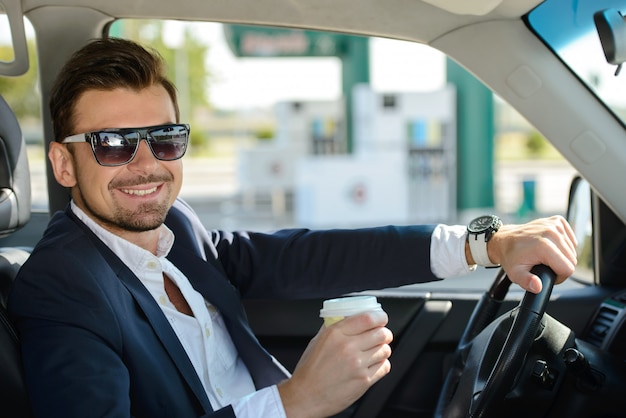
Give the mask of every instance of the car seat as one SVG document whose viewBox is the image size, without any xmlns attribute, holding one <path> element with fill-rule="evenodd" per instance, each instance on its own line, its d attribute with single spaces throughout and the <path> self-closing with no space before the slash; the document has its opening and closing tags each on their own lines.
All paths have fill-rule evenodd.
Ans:
<svg viewBox="0 0 626 418">
<path fill-rule="evenodd" d="M 0 94 L 0 237 L 6 236 L 14 232 L 26 224 L 30 218 L 31 203 L 30 186 L 30 176 L 25 143 L 17 118 Z M 0 398 L 2 402 L 0 415 L 18 418 L 32 416 L 27 399 L 23 377 L 18 337 L 7 315 L 6 306 L 9 289 L 19 269 L 30 254 L 26 248 L 0 247 Z"/>
</svg>

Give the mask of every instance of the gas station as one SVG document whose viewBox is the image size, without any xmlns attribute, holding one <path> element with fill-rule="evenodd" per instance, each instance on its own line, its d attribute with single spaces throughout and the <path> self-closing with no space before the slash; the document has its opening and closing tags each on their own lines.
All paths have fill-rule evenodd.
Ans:
<svg viewBox="0 0 626 418">
<path fill-rule="evenodd" d="M 492 210 L 494 203 L 493 155 L 494 125 L 492 93 L 479 81 L 450 59 L 446 60 L 446 87 L 437 90 L 421 92 L 384 92 L 371 90 L 370 82 L 368 38 L 310 31 L 230 25 L 224 25 L 226 41 L 236 57 L 337 57 L 341 63 L 342 99 L 335 101 L 303 101 L 278 103 L 275 110 L 277 122 L 275 140 L 241 151 L 240 181 L 244 191 L 263 190 L 272 194 L 272 203 L 278 213 L 284 208 L 284 192 L 293 191 L 295 217 L 300 223 L 323 227 L 330 219 L 347 224 L 372 223 L 382 219 L 400 224 L 413 223 L 449 222 L 465 212 Z M 377 181 L 376 171 L 385 173 L 385 181 Z M 370 170 L 375 162 L 377 170 Z"/>
</svg>

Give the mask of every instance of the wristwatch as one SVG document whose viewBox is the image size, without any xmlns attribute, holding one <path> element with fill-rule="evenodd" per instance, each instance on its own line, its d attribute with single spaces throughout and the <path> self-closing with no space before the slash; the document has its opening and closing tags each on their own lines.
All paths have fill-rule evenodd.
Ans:
<svg viewBox="0 0 626 418">
<path fill-rule="evenodd" d="M 487 247 L 487 243 L 495 233 L 499 230 L 502 225 L 500 218 L 494 215 L 484 215 L 474 219 L 468 224 L 467 229 L 468 234 L 467 238 L 469 245 L 472 257 L 477 265 L 488 267 L 499 267 L 499 264 L 492 263 L 488 256 Z"/>
</svg>

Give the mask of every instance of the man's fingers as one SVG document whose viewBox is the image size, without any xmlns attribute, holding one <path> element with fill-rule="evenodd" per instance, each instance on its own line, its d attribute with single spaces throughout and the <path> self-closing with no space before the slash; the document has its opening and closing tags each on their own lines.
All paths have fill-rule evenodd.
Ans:
<svg viewBox="0 0 626 418">
<path fill-rule="evenodd" d="M 370 377 L 371 385 L 375 383 L 390 372 L 391 368 L 391 364 L 389 360 L 385 358 L 385 360 L 378 363 L 373 364 L 369 369 L 370 373 Z"/>
<path fill-rule="evenodd" d="M 565 218 L 559 216 L 559 219 L 565 235 L 567 236 L 569 240 L 570 246 L 573 252 L 576 253 L 576 251 L 578 244 L 576 236 L 573 230 L 570 225 Z"/>
<path fill-rule="evenodd" d="M 385 361 L 390 357 L 392 352 L 390 346 L 387 344 L 383 344 L 372 348 L 364 352 L 363 353 L 364 359 L 366 359 L 365 364 L 366 368 L 371 368 L 375 365 Z"/>
<path fill-rule="evenodd" d="M 520 269 L 514 274 L 508 274 L 509 279 L 514 283 L 520 286 L 525 290 L 536 294 L 541 292 L 542 288 L 542 283 L 540 279 L 535 275 L 524 269 Z"/>
<path fill-rule="evenodd" d="M 380 327 L 384 327 L 388 322 L 388 317 L 386 313 L 382 311 L 373 311 L 352 316 L 344 319 L 333 325 L 342 331 L 345 335 L 352 336 L 361 334 L 369 330 Z"/>
</svg>

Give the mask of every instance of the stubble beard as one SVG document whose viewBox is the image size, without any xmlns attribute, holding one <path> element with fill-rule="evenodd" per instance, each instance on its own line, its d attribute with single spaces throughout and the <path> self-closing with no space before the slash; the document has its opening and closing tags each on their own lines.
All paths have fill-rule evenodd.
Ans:
<svg viewBox="0 0 626 418">
<path fill-rule="evenodd" d="M 136 209 L 132 210 L 127 209 L 118 204 L 115 198 L 112 198 L 116 204 L 112 213 L 108 214 L 100 213 L 92 208 L 84 197 L 80 188 L 78 192 L 81 200 L 87 211 L 104 227 L 113 231 L 118 230 L 130 232 L 142 232 L 154 230 L 163 224 L 170 208 L 171 196 L 171 189 L 164 186 L 171 183 L 172 178 L 164 176 L 157 178 L 150 176 L 149 178 L 134 182 L 134 185 L 151 182 L 157 182 L 162 181 L 167 195 L 165 200 L 161 202 L 147 203 L 139 205 Z M 121 187 L 121 185 L 113 183 L 109 185 L 109 191 Z M 131 184 L 124 184 L 124 186 L 131 186 Z"/>
<path fill-rule="evenodd" d="M 118 228 L 131 232 L 142 232 L 156 229 L 164 223 L 169 207 L 170 206 L 159 202 L 159 204 L 147 204 L 141 205 L 134 211 L 127 210 L 118 207 L 112 217 L 111 222 Z"/>
</svg>

